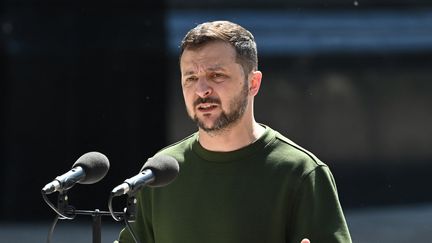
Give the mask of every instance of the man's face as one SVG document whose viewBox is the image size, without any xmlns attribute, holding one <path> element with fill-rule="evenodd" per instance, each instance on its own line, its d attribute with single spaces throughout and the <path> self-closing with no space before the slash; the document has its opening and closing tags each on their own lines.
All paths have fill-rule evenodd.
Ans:
<svg viewBox="0 0 432 243">
<path fill-rule="evenodd" d="M 236 53 L 234 48 L 227 43 L 216 41 L 207 44 L 197 49 L 185 50 L 180 60 L 180 64 L 183 93 L 188 114 L 198 125 L 203 130 L 209 132 L 216 132 L 228 128 L 232 125 L 237 123 L 242 117 L 247 107 L 248 101 L 248 81 L 244 74 L 243 69 L 236 61 Z"/>
</svg>

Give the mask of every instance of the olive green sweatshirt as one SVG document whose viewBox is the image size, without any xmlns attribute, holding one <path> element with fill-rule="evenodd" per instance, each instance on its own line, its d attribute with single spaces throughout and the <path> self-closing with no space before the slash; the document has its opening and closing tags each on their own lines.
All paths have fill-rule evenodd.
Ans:
<svg viewBox="0 0 432 243">
<path fill-rule="evenodd" d="M 176 180 L 165 187 L 143 189 L 138 193 L 137 220 L 131 225 L 142 243 L 299 243 L 304 238 L 309 238 L 312 243 L 350 243 L 351 239 L 339 200 L 334 179 L 328 167 L 313 155 L 266 125 L 266 130 L 262 137 L 249 146 L 230 152 L 215 152 L 204 149 L 198 141 L 198 133 L 194 134 L 177 143 L 163 149 L 158 153 L 173 156 L 180 163 L 180 171 Z M 128 230 L 124 228 L 119 237 L 120 243 L 134 242 Z"/>
</svg>

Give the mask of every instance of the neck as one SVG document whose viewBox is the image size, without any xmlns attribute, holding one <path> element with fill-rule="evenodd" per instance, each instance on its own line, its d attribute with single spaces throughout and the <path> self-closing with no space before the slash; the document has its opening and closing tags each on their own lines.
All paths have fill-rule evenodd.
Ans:
<svg viewBox="0 0 432 243">
<path fill-rule="evenodd" d="M 246 146 L 254 142 L 264 133 L 265 129 L 264 127 L 260 125 L 252 119 L 249 124 L 239 123 L 221 131 L 209 133 L 199 129 L 199 141 L 201 145 L 206 149 L 212 151 L 226 152 L 231 151 L 237 150 Z"/>
</svg>

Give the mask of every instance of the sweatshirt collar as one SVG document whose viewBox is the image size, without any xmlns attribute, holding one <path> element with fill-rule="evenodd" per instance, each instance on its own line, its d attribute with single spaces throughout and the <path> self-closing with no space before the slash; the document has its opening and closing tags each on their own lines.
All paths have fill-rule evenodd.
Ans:
<svg viewBox="0 0 432 243">
<path fill-rule="evenodd" d="M 218 162 L 222 163 L 233 162 L 252 156 L 256 153 L 262 151 L 275 137 L 275 132 L 270 127 L 260 124 L 265 127 L 265 131 L 260 138 L 251 144 L 237 150 L 226 152 L 217 152 L 208 150 L 201 146 L 198 139 L 198 133 L 195 134 L 194 140 L 192 144 L 192 150 L 200 157 L 205 160 L 212 162 Z"/>
</svg>

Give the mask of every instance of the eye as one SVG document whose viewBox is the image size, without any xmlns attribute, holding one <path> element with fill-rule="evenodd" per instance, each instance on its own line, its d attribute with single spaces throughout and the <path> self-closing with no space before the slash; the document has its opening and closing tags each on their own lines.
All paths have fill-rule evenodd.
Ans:
<svg viewBox="0 0 432 243">
<path fill-rule="evenodd" d="M 188 77 L 184 80 L 188 82 L 193 82 L 197 80 L 198 78 L 194 76 L 189 76 L 191 77 Z"/>
<path fill-rule="evenodd" d="M 228 76 L 222 73 L 212 73 L 210 76 L 211 80 L 215 81 L 216 82 L 220 82 L 224 81 L 227 77 Z"/>
<path fill-rule="evenodd" d="M 190 86 L 198 80 L 198 77 L 194 76 L 188 76 L 184 78 L 182 82 L 182 83 L 184 87 L 188 87 Z"/>
</svg>

